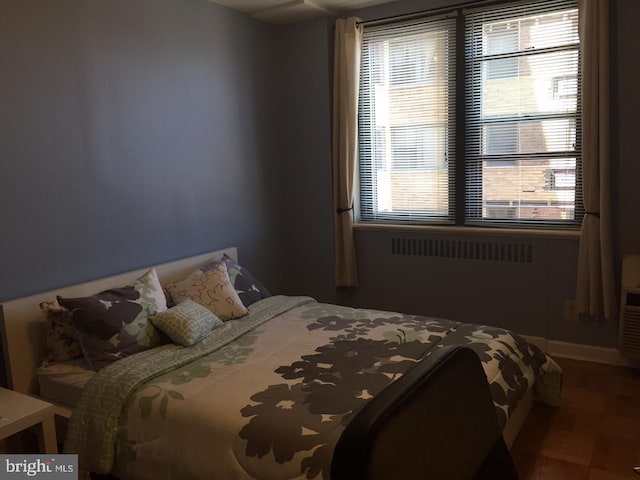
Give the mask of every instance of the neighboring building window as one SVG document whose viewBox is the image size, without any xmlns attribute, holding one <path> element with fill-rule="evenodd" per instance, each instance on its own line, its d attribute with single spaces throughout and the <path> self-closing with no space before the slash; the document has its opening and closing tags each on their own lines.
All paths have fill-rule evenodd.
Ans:
<svg viewBox="0 0 640 480">
<path fill-rule="evenodd" d="M 519 32 L 518 25 L 511 22 L 504 22 L 491 25 L 485 30 L 486 53 L 496 57 L 486 63 L 486 78 L 491 80 L 518 76 L 518 58 L 510 56 L 503 58 L 499 57 L 504 54 L 508 55 L 519 49 L 519 41 L 520 37 Z"/>
<path fill-rule="evenodd" d="M 545 173 L 546 188 L 550 190 L 572 190 L 575 188 L 576 178 L 576 173 L 575 168 L 570 168 L 566 169 L 548 169 Z"/>
<path fill-rule="evenodd" d="M 427 84 L 434 80 L 434 74 L 433 69 L 437 67 L 437 60 L 434 61 L 434 51 L 437 42 L 428 40 L 425 35 L 414 35 L 414 36 L 397 40 L 392 40 L 388 42 L 389 55 L 390 85 L 408 85 Z"/>
<path fill-rule="evenodd" d="M 562 76 L 556 77 L 553 80 L 553 91 L 555 99 L 573 99 L 577 98 L 578 86 L 578 82 L 577 75 L 566 75 Z"/>
<path fill-rule="evenodd" d="M 463 18 L 464 32 L 457 32 L 454 18 L 441 17 L 392 25 L 364 28 L 360 99 L 360 216 L 362 221 L 475 224 L 507 224 L 513 226 L 577 226 L 582 215 L 580 198 L 581 184 L 578 9 L 576 0 L 559 0 L 554 2 L 540 1 L 457 11 Z M 464 131 L 456 131 L 456 112 L 464 111 Z M 465 58 L 456 60 L 456 41 L 464 41 Z M 455 208 L 463 196 L 465 209 Z M 464 98 L 456 98 L 456 92 L 464 92 Z M 456 162 L 464 162 L 462 169 L 456 167 Z"/>
<path fill-rule="evenodd" d="M 495 123 L 493 124 L 488 124 L 485 129 L 485 154 L 494 158 L 486 162 L 486 167 L 510 167 L 514 166 L 515 161 L 511 156 L 517 152 L 519 147 L 518 123 Z M 509 158 L 503 159 L 498 158 L 503 155 L 509 156 Z"/>
<path fill-rule="evenodd" d="M 391 170 L 421 170 L 426 169 L 430 170 L 446 167 L 444 160 L 444 152 L 438 149 L 444 144 L 444 132 L 442 128 L 432 127 L 425 125 L 399 125 L 390 127 L 391 162 Z"/>
<path fill-rule="evenodd" d="M 496 204 L 490 204 L 486 206 L 486 214 L 488 218 L 504 220 L 505 219 L 511 220 L 517 218 L 517 207 L 511 206 L 507 204 L 502 204 L 498 203 Z"/>
</svg>

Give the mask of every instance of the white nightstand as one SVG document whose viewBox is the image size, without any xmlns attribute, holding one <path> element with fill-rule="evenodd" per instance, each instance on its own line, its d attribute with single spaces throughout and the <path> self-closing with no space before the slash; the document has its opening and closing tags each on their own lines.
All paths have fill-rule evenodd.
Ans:
<svg viewBox="0 0 640 480">
<path fill-rule="evenodd" d="M 58 453 L 54 417 L 54 405 L 44 401 L 10 390 L 0 388 L 0 440 L 15 434 L 35 425 L 39 424 L 42 453 L 54 454 Z"/>
</svg>

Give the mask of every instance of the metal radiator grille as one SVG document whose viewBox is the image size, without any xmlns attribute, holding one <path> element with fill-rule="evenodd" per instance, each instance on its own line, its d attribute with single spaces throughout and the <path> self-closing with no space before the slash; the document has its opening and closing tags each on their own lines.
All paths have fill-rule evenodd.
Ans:
<svg viewBox="0 0 640 480">
<path fill-rule="evenodd" d="M 625 354 L 636 357 L 640 355 L 640 309 L 632 307 L 626 306 L 623 312 L 621 343 L 621 349 Z"/>
<path fill-rule="evenodd" d="M 395 255 L 424 256 L 464 260 L 521 263 L 533 263 L 533 246 L 527 243 L 491 241 L 460 240 L 399 237 L 392 237 L 391 242 L 391 253 Z"/>
</svg>

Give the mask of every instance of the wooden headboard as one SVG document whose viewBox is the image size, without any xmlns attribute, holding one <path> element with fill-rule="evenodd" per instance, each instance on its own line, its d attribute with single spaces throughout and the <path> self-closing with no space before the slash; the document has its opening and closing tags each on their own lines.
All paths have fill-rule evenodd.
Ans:
<svg viewBox="0 0 640 480">
<path fill-rule="evenodd" d="M 119 287 L 128 284 L 143 274 L 150 268 L 155 267 L 162 284 L 182 279 L 195 269 L 215 259 L 221 258 L 225 253 L 237 262 L 237 248 L 231 247 L 158 265 L 152 265 L 141 269 L 33 295 L 9 301 L 0 305 L 0 335 L 5 356 L 7 380 L 10 388 L 23 393 L 38 393 L 36 370 L 40 362 L 45 343 L 46 321 L 39 308 L 39 304 L 44 301 L 55 299 L 57 295 L 68 297 L 88 296 L 107 289 Z"/>
</svg>

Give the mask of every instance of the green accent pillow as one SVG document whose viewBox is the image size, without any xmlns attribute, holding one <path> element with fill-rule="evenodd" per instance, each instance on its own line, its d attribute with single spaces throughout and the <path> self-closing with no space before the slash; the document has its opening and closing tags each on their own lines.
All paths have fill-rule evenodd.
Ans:
<svg viewBox="0 0 640 480">
<path fill-rule="evenodd" d="M 176 343 L 185 346 L 192 346 L 203 338 L 212 330 L 224 324 L 219 318 L 208 309 L 191 300 L 185 300 L 185 301 L 149 319 L 159 329 L 166 334 Z"/>
</svg>

